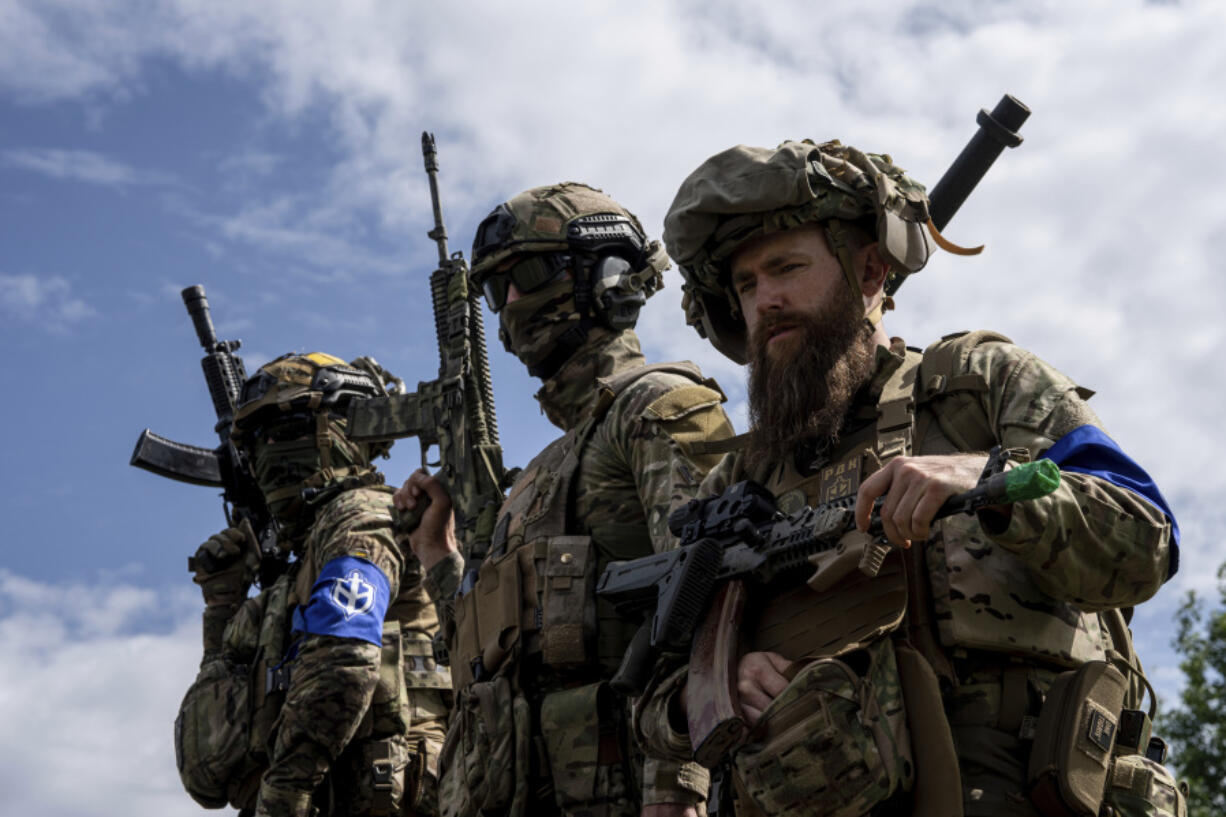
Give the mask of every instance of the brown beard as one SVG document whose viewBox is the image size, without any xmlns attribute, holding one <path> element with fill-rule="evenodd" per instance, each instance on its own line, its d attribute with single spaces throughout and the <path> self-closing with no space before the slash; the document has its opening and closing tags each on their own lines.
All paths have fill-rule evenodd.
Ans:
<svg viewBox="0 0 1226 817">
<path fill-rule="evenodd" d="M 782 463 L 804 442 L 836 440 L 855 394 L 871 376 L 876 363 L 872 332 L 849 288 L 839 287 L 835 298 L 814 313 L 788 312 L 764 316 L 750 339 L 750 357 L 748 382 L 750 437 L 747 452 L 749 462 Z M 797 327 L 794 335 L 777 341 L 773 355 L 768 354 L 767 339 L 770 329 L 781 325 Z"/>
</svg>

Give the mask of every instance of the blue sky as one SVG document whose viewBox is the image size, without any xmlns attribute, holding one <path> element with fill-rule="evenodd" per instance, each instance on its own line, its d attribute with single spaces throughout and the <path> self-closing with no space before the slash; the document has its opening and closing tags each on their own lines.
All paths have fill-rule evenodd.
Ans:
<svg viewBox="0 0 1226 817">
<path fill-rule="evenodd" d="M 436 131 L 451 248 L 468 251 L 474 226 L 499 201 L 528 186 L 575 178 L 601 187 L 639 214 L 654 236 L 680 179 L 708 155 L 736 143 L 767 145 L 804 135 L 889 152 L 918 178 L 933 183 L 971 134 L 975 112 L 1011 91 L 1034 109 L 1022 147 L 1006 156 L 946 232 L 955 242 L 989 247 L 971 262 L 940 255 L 904 289 L 886 327 L 919 346 L 955 329 L 1001 330 L 1099 393 L 1092 403 L 1115 438 L 1154 474 L 1180 518 L 1185 543 L 1183 572 L 1137 615 L 1141 652 L 1168 696 L 1178 678 L 1167 646 L 1170 616 L 1185 589 L 1212 591 L 1222 545 L 1221 384 L 1220 249 L 1226 237 L 1225 171 L 1216 158 L 1226 133 L 1219 83 L 1226 70 L 1226 11 L 1213 2 L 941 3 L 884 0 L 847 4 L 709 2 L 597 3 L 387 3 L 11 0 L 0 5 L 0 330 L 11 380 L 0 416 L 7 433 L 3 499 L 8 544 L 0 561 L 0 637 L 12 657 L 0 670 L 0 806 L 50 815 L 198 813 L 175 778 L 169 726 L 197 659 L 199 599 L 185 569 L 186 556 L 224 521 L 214 492 L 163 480 L 126 465 L 141 428 L 200 445 L 215 441 L 196 340 L 178 294 L 185 285 L 204 284 L 221 338 L 241 338 L 249 370 L 288 349 L 373 356 L 412 385 L 437 374 L 426 279 L 434 264 L 419 132 Z M 652 358 L 696 360 L 725 386 L 735 422 L 744 429 L 743 374 L 682 324 L 675 271 L 639 323 Z M 506 461 L 521 465 L 554 434 L 531 398 L 537 384 L 489 338 Z M 416 444 L 400 443 L 384 470 L 397 481 L 417 464 Z M 52 786 L 52 760 L 79 770 L 79 787 Z"/>
</svg>

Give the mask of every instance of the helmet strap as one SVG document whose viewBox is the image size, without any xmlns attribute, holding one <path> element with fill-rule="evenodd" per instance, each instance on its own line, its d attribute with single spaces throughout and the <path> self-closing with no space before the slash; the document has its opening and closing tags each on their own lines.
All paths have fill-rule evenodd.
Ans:
<svg viewBox="0 0 1226 817">
<path fill-rule="evenodd" d="M 863 311 L 863 293 L 855 267 L 847 229 L 840 219 L 828 219 L 824 224 L 824 231 L 831 250 L 838 260 L 844 273 L 845 279 L 856 303 L 860 304 Z M 868 325 L 874 328 L 880 324 L 884 311 L 893 309 L 893 299 L 886 295 L 877 305 L 863 312 Z"/>
</svg>

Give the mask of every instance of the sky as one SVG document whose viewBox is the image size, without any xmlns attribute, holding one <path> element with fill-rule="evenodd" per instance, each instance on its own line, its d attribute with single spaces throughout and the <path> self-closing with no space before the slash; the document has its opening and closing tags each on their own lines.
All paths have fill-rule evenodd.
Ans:
<svg viewBox="0 0 1226 817">
<path fill-rule="evenodd" d="M 886 328 L 920 347 L 954 330 L 988 328 L 1004 333 L 1098 393 L 1091 403 L 1114 438 L 1155 477 L 1181 522 L 1183 569 L 1133 621 L 1139 650 L 1164 698 L 1178 692 L 1171 619 L 1187 590 L 1215 596 L 1215 570 L 1226 558 L 1226 470 L 1221 467 L 1222 246 L 1226 243 L 1226 170 L 1217 153 L 1226 141 L 1226 5 L 1213 2 L 1009 2 L 637 0 L 615 3 L 233 2 L 229 0 L 0 0 L 0 335 L 13 373 L 0 414 L 7 438 L 0 508 L 7 520 L 0 588 L 0 812 L 60 815 L 197 815 L 175 775 L 170 724 L 198 663 L 200 601 L 185 560 L 224 521 L 216 492 L 161 479 L 127 465 L 141 429 L 199 445 L 215 445 L 214 418 L 199 366 L 200 350 L 178 292 L 202 283 L 221 339 L 240 339 L 248 371 L 286 351 L 325 351 L 347 359 L 368 354 L 412 384 L 438 374 L 426 280 L 436 261 L 419 133 L 436 133 L 450 249 L 468 252 L 474 227 L 495 204 L 530 186 L 577 179 L 600 187 L 638 214 L 654 237 L 679 182 L 707 156 L 737 143 L 771 146 L 786 138 L 835 139 L 892 157 L 918 179 L 933 185 L 974 131 L 975 113 L 1010 92 L 1034 110 L 1020 147 L 1005 154 L 944 233 L 957 244 L 988 246 L 973 260 L 939 254 L 901 290 Z M 723 384 L 738 431 L 745 429 L 744 374 L 682 323 L 679 275 L 671 269 L 638 324 L 650 359 L 693 359 Z M 491 334 L 490 355 L 506 462 L 522 465 L 555 434 L 531 397 L 537 386 Z M 382 468 L 396 483 L 420 460 L 415 442 L 404 441 Z"/>
</svg>

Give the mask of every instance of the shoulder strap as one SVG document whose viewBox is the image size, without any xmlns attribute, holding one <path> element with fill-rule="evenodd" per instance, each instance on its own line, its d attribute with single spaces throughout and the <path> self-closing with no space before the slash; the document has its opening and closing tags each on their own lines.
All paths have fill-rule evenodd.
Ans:
<svg viewBox="0 0 1226 817">
<path fill-rule="evenodd" d="M 661 363 L 641 366 L 628 369 L 607 378 L 598 379 L 596 384 L 599 396 L 590 416 L 599 421 L 609 409 L 618 395 L 635 382 L 648 374 L 659 372 L 677 374 L 719 392 L 722 397 L 726 397 L 714 379 L 704 378 L 698 366 L 690 361 Z"/>
<path fill-rule="evenodd" d="M 988 450 L 998 442 L 994 427 L 984 407 L 982 396 L 988 392 L 988 384 L 981 374 L 966 372 L 966 363 L 972 351 L 984 342 L 1012 342 L 1006 336 L 986 330 L 949 334 L 924 349 L 917 385 L 917 403 L 930 409 L 946 437 L 960 450 L 969 452 Z"/>
<path fill-rule="evenodd" d="M 631 368 L 607 378 L 599 379 L 596 384 L 599 396 L 591 411 L 561 439 L 562 450 L 554 470 L 558 486 L 555 498 L 545 514 L 531 525 L 532 536 L 568 534 L 567 523 L 573 496 L 573 484 L 583 452 L 592 435 L 618 396 L 636 381 L 653 372 L 666 372 L 678 374 L 703 385 L 718 389 L 713 380 L 705 379 L 696 365 L 688 362 L 646 365 Z"/>
<path fill-rule="evenodd" d="M 911 350 L 907 350 L 906 359 L 889 377 L 883 387 L 878 401 L 877 438 L 877 454 L 882 464 L 895 457 L 912 454 L 916 403 L 915 386 L 921 363 L 920 355 Z"/>
</svg>

